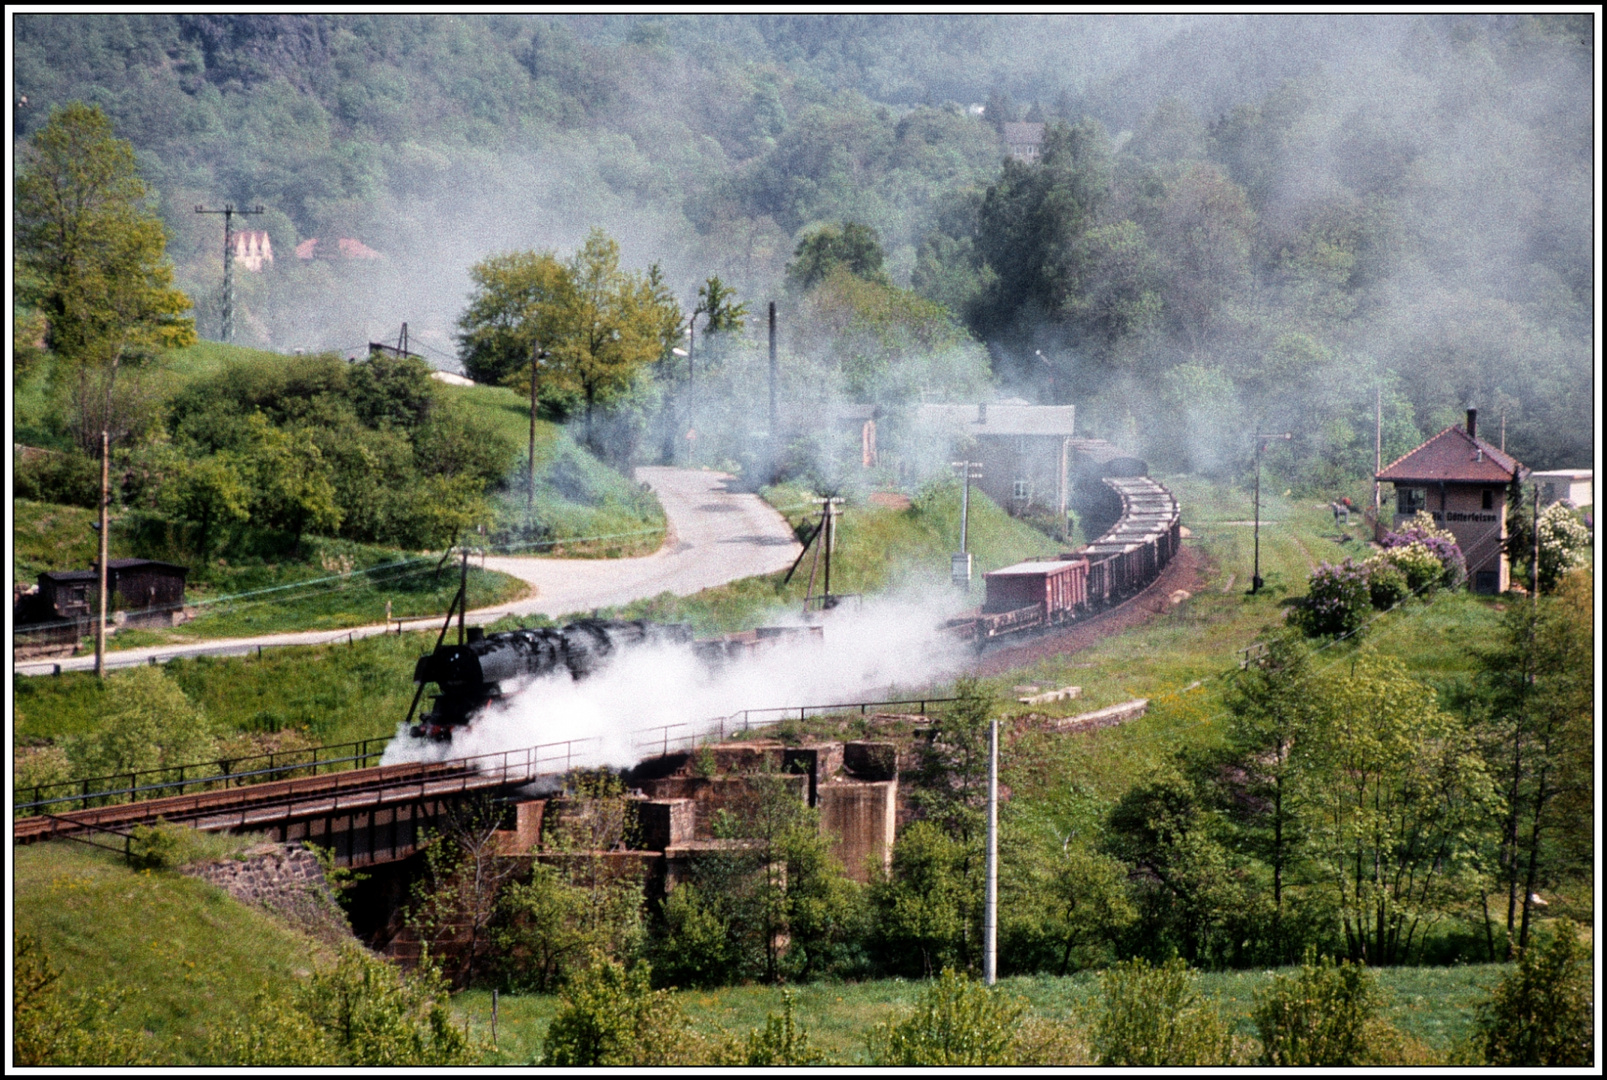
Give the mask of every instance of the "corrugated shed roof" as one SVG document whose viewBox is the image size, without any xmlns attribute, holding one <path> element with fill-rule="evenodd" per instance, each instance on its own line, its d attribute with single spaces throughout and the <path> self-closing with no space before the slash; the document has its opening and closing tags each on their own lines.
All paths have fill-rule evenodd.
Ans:
<svg viewBox="0 0 1607 1080">
<path fill-rule="evenodd" d="M 1515 477 L 1528 475 L 1521 463 L 1483 440 L 1469 434 L 1463 425 L 1453 425 L 1387 466 L 1377 474 L 1377 479 L 1386 482 L 1435 482 L 1446 481 L 1507 484 Z"/>
</svg>

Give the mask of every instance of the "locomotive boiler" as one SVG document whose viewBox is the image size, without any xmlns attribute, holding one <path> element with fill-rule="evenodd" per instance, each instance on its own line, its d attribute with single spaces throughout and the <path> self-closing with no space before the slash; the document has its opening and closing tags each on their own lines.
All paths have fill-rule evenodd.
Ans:
<svg viewBox="0 0 1607 1080">
<path fill-rule="evenodd" d="M 411 730 L 412 736 L 445 740 L 487 705 L 521 691 L 541 677 L 562 673 L 577 681 L 600 670 L 619 650 L 647 645 L 688 645 L 693 641 L 690 627 L 684 624 L 658 624 L 643 620 L 609 620 L 583 619 L 559 628 L 522 629 L 486 635 L 480 627 L 468 628 L 464 644 L 442 645 L 418 659 L 413 678 L 416 685 L 434 683 L 439 689 L 429 710 Z"/>
<path fill-rule="evenodd" d="M 479 627 L 468 627 L 464 644 L 440 645 L 431 653 L 418 658 L 413 681 L 420 689 L 433 682 L 438 688 L 429 711 L 409 731 L 414 737 L 446 741 L 490 704 L 528 690 L 534 682 L 546 676 L 565 675 L 578 681 L 600 671 L 619 651 L 647 646 L 669 646 L 683 649 L 706 669 L 717 669 L 747 660 L 783 644 L 819 647 L 823 637 L 820 626 L 763 627 L 695 641 L 687 624 L 661 624 L 648 621 L 583 619 L 559 628 L 522 629 L 486 635 Z"/>
</svg>

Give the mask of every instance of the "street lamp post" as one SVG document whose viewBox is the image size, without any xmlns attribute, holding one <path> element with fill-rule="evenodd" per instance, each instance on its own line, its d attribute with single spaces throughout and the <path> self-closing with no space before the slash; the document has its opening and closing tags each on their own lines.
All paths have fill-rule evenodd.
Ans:
<svg viewBox="0 0 1607 1080">
<path fill-rule="evenodd" d="M 1258 425 L 1256 433 L 1254 494 L 1255 513 L 1254 522 L 1254 566 L 1250 594 L 1258 593 L 1264 583 L 1259 573 L 1259 522 L 1260 500 L 1259 488 L 1262 456 L 1267 442 L 1275 439 L 1292 440 L 1292 433 L 1284 433 L 1262 436 Z"/>
</svg>

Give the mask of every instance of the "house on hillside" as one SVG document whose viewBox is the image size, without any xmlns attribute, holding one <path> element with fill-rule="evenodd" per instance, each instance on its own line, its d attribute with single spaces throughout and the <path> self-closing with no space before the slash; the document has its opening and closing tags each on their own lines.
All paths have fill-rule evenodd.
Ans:
<svg viewBox="0 0 1607 1080">
<path fill-rule="evenodd" d="M 1547 506 L 1559 501 L 1569 501 L 1576 507 L 1593 506 L 1593 469 L 1565 469 L 1530 473 L 1528 480 L 1539 488 L 1541 504 Z"/>
<path fill-rule="evenodd" d="M 1063 523 L 1072 500 L 1072 486 L 1078 475 L 1099 472 L 1121 455 L 1105 441 L 1074 436 L 1075 405 L 1032 405 L 1016 399 L 971 405 L 922 404 L 915 417 L 922 427 L 951 436 L 957 454 L 963 453 L 982 467 L 975 483 L 1000 506 L 1017 515 L 1034 511 L 1054 513 Z"/>
<path fill-rule="evenodd" d="M 1477 436 L 1477 409 L 1468 409 L 1465 426 L 1451 426 L 1376 473 L 1377 481 L 1394 484 L 1395 508 L 1387 527 L 1382 519 L 1375 526 L 1375 539 L 1381 539 L 1385 529 L 1397 529 L 1419 511 L 1427 511 L 1437 523 L 1454 535 L 1467 563 L 1470 586 L 1478 593 L 1502 593 L 1509 587 L 1509 566 L 1505 551 L 1506 532 L 1505 505 L 1507 486 L 1530 475 L 1519 462 Z"/>
<path fill-rule="evenodd" d="M 232 233 L 233 255 L 236 262 L 244 266 L 247 270 L 260 273 L 264 265 L 273 263 L 273 254 L 268 232 L 264 230 L 240 230 Z"/>
<path fill-rule="evenodd" d="M 318 238 L 309 238 L 296 245 L 296 258 L 303 260 L 328 259 L 349 260 L 375 260 L 383 258 L 381 254 L 354 238 L 342 237 L 336 239 L 333 244 L 323 242 Z"/>
<path fill-rule="evenodd" d="M 1008 156 L 1030 163 L 1037 161 L 1040 156 L 1046 124 L 1039 122 L 1005 122 L 1003 126 L 1003 135 Z"/>
</svg>

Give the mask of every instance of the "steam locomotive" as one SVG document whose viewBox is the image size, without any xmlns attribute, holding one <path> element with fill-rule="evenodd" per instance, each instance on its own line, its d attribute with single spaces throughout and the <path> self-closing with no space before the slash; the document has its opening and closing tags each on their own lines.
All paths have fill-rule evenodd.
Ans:
<svg viewBox="0 0 1607 1080">
<path fill-rule="evenodd" d="M 820 643 L 822 631 L 820 626 L 766 627 L 695 641 L 687 624 L 662 624 L 645 621 L 584 619 L 556 629 L 522 629 L 486 635 L 480 627 L 468 627 L 464 644 L 438 646 L 433 653 L 418 658 L 414 674 L 415 685 L 436 684 L 440 692 L 432 697 L 432 707 L 410 731 L 413 737 L 445 741 L 491 703 L 519 693 L 543 676 L 566 673 L 577 682 L 600 670 L 620 650 L 659 645 L 682 647 L 706 667 L 717 668 L 786 642 Z"/>
<path fill-rule="evenodd" d="M 431 708 L 411 730 L 412 736 L 441 740 L 449 739 L 455 729 L 467 725 L 473 716 L 492 702 L 513 695 L 541 677 L 562 672 L 579 681 L 601 669 L 618 650 L 646 645 L 691 645 L 693 632 L 686 624 L 659 624 L 641 620 L 630 621 L 586 619 L 559 628 L 522 629 L 486 635 L 480 627 L 468 628 L 464 644 L 442 645 L 416 661 L 414 684 L 435 683 L 439 688 Z"/>
</svg>

